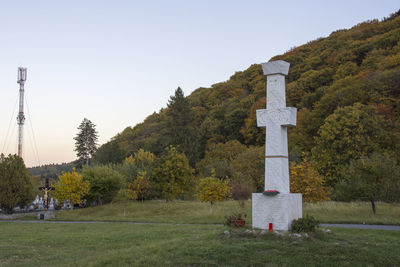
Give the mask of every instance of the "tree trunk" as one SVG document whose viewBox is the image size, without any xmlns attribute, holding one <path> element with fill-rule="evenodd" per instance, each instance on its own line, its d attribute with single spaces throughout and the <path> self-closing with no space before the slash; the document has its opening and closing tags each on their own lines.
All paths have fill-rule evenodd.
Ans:
<svg viewBox="0 0 400 267">
<path fill-rule="evenodd" d="M 375 203 L 373 199 L 370 199 L 371 205 L 374 215 L 376 214 L 376 208 Z"/>
<path fill-rule="evenodd" d="M 213 204 L 211 201 L 210 206 L 210 214 L 212 214 Z"/>
</svg>

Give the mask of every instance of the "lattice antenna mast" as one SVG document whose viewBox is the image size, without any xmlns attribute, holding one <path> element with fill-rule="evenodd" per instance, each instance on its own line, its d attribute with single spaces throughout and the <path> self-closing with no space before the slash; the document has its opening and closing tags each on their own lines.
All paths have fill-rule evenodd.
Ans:
<svg viewBox="0 0 400 267">
<path fill-rule="evenodd" d="M 17 123 L 19 127 L 18 140 L 18 156 L 22 158 L 23 146 L 23 127 L 25 119 L 24 110 L 24 84 L 26 80 L 27 73 L 27 69 L 25 68 L 19 67 L 18 70 L 18 79 L 17 84 L 18 82 L 20 86 L 19 95 L 19 112 L 17 118 Z"/>
</svg>

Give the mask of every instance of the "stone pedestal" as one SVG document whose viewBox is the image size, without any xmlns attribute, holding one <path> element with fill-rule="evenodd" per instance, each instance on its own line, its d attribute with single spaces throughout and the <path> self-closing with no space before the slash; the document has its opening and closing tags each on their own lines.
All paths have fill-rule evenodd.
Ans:
<svg viewBox="0 0 400 267">
<path fill-rule="evenodd" d="M 43 211 L 45 212 L 41 212 L 37 214 L 37 219 L 42 220 L 51 219 L 55 217 L 54 212 L 50 211 Z"/>
<path fill-rule="evenodd" d="M 273 223 L 273 229 L 286 231 L 290 230 L 291 223 L 295 219 L 302 218 L 302 195 L 293 193 L 281 193 L 275 196 L 266 196 L 261 193 L 252 193 L 252 222 L 253 228 L 265 229 L 266 231 L 269 227 L 269 223 Z"/>
</svg>

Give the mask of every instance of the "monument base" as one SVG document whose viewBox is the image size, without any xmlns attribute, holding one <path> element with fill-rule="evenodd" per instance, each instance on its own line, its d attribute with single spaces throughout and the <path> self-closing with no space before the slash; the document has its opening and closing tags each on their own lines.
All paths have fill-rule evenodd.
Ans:
<svg viewBox="0 0 400 267">
<path fill-rule="evenodd" d="M 37 214 L 37 219 L 41 220 L 45 220 L 54 218 L 55 216 L 53 211 L 43 211 L 45 212 L 41 212 Z"/>
<path fill-rule="evenodd" d="M 281 230 L 286 231 L 290 230 L 290 227 L 293 220 L 300 218 L 302 218 L 302 194 L 295 193 L 283 194 L 281 193 L 275 196 L 266 196 L 261 193 L 252 193 L 252 227 L 267 230 L 271 222 L 274 230 Z"/>
</svg>

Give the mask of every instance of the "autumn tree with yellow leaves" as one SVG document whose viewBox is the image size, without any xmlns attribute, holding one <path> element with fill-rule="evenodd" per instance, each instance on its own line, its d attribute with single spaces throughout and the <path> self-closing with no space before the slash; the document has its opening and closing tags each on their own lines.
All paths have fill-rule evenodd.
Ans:
<svg viewBox="0 0 400 267">
<path fill-rule="evenodd" d="M 213 176 L 201 179 L 199 183 L 197 193 L 196 195 L 197 199 L 203 202 L 210 202 L 210 213 L 212 213 L 212 209 L 215 202 L 219 201 L 223 201 L 231 198 L 231 188 L 228 183 L 228 180 L 221 180 L 215 177 L 215 172 L 216 171 L 212 170 L 212 175 Z"/>
<path fill-rule="evenodd" d="M 133 155 L 127 157 L 121 165 L 116 167 L 116 170 L 122 174 L 125 178 L 127 182 L 133 182 L 139 174 L 141 172 L 146 172 L 148 177 L 151 177 L 152 165 L 155 159 L 155 155 L 153 153 L 140 149 Z"/>
<path fill-rule="evenodd" d="M 299 193 L 303 194 L 303 201 L 308 202 L 314 203 L 329 200 L 329 195 L 331 191 L 329 187 L 323 187 L 323 178 L 315 170 L 312 162 L 310 162 L 305 159 L 301 163 L 297 164 L 292 161 L 290 168 L 290 186 L 291 192 L 295 193 Z"/>
<path fill-rule="evenodd" d="M 74 204 L 80 204 L 82 200 L 82 197 L 88 193 L 90 185 L 88 181 L 83 181 L 82 175 L 75 171 L 75 169 L 71 172 L 64 172 L 59 176 L 59 180 L 55 186 L 55 190 L 54 194 L 55 198 L 61 202 L 68 201 Z"/>
<path fill-rule="evenodd" d="M 152 185 L 150 180 L 148 177 L 146 172 L 145 171 L 143 172 L 139 172 L 138 176 L 137 177 L 133 182 L 129 183 L 127 183 L 127 190 L 129 199 L 136 200 L 140 200 L 142 201 L 149 198 L 151 196 L 152 192 Z"/>
</svg>

